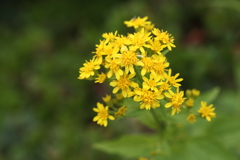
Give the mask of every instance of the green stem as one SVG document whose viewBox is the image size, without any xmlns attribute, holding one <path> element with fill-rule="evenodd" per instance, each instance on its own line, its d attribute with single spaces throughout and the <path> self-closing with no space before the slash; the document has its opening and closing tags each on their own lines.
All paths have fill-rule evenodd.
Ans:
<svg viewBox="0 0 240 160">
<path fill-rule="evenodd" d="M 164 133 L 165 128 L 166 130 L 166 125 L 164 120 L 162 119 L 165 119 L 165 116 L 160 120 L 157 115 L 153 109 L 150 110 L 152 115 L 153 115 L 154 120 L 156 121 L 159 132 L 159 135 L 160 133 Z M 134 66 L 134 67 L 136 74 L 137 77 L 140 83 L 141 86 L 143 81 L 141 74 L 140 76 L 140 74 L 138 69 Z M 164 134 L 161 134 L 161 136 L 162 135 Z"/>
<path fill-rule="evenodd" d="M 163 133 L 166 128 L 166 125 L 164 121 L 159 119 L 154 110 L 152 109 L 151 108 L 151 112 L 153 116 L 153 118 L 154 118 L 156 122 L 160 133 Z"/>
<path fill-rule="evenodd" d="M 168 48 L 167 50 L 165 50 L 161 53 L 165 56 L 169 51 Z"/>
</svg>

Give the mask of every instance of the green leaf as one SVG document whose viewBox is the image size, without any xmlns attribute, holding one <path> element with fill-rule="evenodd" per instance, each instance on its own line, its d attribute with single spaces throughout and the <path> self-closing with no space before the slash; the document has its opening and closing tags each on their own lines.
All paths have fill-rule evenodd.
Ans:
<svg viewBox="0 0 240 160">
<path fill-rule="evenodd" d="M 208 103 L 212 103 L 217 97 L 220 92 L 220 88 L 218 87 L 216 87 L 212 89 L 201 94 L 198 98 L 199 99 L 201 99 L 201 101 L 206 101 Z"/>
<path fill-rule="evenodd" d="M 224 8 L 228 8 L 236 11 L 240 11 L 240 2 L 237 0 L 227 0 L 229 1 L 223 0 L 214 0 L 216 1 L 212 1 L 212 3 L 209 3 L 209 6 L 220 7 Z"/>
<path fill-rule="evenodd" d="M 228 150 L 224 147 L 223 148 L 222 144 L 209 138 L 210 137 L 203 137 L 201 138 L 191 139 L 187 141 L 184 143 L 173 144 L 172 149 L 173 147 L 173 151 L 171 155 L 165 156 L 159 155 L 153 158 L 152 160 L 176 160 L 174 159 L 181 160 L 190 160 L 192 159 L 197 160 L 201 160 L 205 159 L 210 160 L 236 160 L 237 158 Z"/>
<path fill-rule="evenodd" d="M 111 141 L 96 143 L 92 146 L 96 149 L 98 149 L 106 152 L 112 154 L 118 154 L 125 157 L 130 158 L 134 158 L 138 157 L 145 156 L 149 155 L 151 152 L 155 150 L 158 144 L 158 139 L 156 135 L 128 135 L 124 136 L 119 139 Z"/>
<path fill-rule="evenodd" d="M 208 131 L 207 129 L 208 134 L 222 142 L 225 146 L 232 149 L 235 147 L 236 147 L 240 148 L 240 126 L 239 121 L 240 123 L 240 119 L 239 115 L 230 115 L 232 116 L 220 117 L 216 118 L 211 124 L 211 126 L 209 126 Z M 240 155 L 240 150 L 239 153 Z"/>
</svg>

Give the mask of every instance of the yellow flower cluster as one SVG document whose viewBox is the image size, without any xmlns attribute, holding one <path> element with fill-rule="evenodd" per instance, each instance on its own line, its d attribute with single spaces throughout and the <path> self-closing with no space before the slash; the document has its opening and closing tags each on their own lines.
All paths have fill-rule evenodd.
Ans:
<svg viewBox="0 0 240 160">
<path fill-rule="evenodd" d="M 103 39 L 96 45 L 96 49 L 93 53 L 93 58 L 85 62 L 79 70 L 79 75 L 78 79 L 95 79 L 95 83 L 102 83 L 108 80 L 109 84 L 113 87 L 112 94 L 121 94 L 124 98 L 132 96 L 133 100 L 140 103 L 140 109 L 144 109 L 149 110 L 160 106 L 160 101 L 164 100 L 168 101 L 165 105 L 166 108 L 172 107 L 171 115 L 180 112 L 185 100 L 183 91 L 179 91 L 180 83 L 183 79 L 178 77 L 179 73 L 172 75 L 172 69 L 168 67 L 170 65 L 165 56 L 167 52 L 172 50 L 172 47 L 175 47 L 173 36 L 166 31 L 160 30 L 158 28 L 154 28 L 154 24 L 149 21 L 147 21 L 148 17 L 141 18 L 139 17 L 123 22 L 129 27 L 134 27 L 136 31 L 135 33 L 129 33 L 127 36 L 119 34 L 116 32 L 105 33 L 102 35 Z M 94 118 L 94 121 L 98 121 L 99 124 L 106 126 L 106 118 L 113 119 L 108 113 L 108 108 L 100 107 L 99 109 L 100 104 L 98 104 L 98 109 L 94 109 L 94 111 L 98 112 L 98 116 Z M 126 110 L 125 105 L 115 112 L 115 118 L 125 114 Z M 110 108 L 116 110 L 115 106 L 111 104 Z M 187 106 L 191 106 L 192 102 L 188 101 Z"/>
</svg>

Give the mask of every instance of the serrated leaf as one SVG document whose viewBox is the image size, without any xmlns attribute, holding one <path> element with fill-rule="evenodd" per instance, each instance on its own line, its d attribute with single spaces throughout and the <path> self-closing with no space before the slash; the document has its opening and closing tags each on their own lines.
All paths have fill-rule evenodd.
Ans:
<svg viewBox="0 0 240 160">
<path fill-rule="evenodd" d="M 104 142 L 96 143 L 92 146 L 96 149 L 98 149 L 111 154 L 118 154 L 124 157 L 130 158 L 134 158 L 149 155 L 154 149 L 155 151 L 158 141 L 158 139 L 156 135 L 126 135 L 116 140 Z"/>
</svg>

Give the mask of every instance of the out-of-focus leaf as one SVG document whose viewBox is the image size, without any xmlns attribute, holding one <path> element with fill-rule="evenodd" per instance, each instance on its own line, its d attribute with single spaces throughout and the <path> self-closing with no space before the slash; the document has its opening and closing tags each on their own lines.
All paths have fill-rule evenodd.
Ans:
<svg viewBox="0 0 240 160">
<path fill-rule="evenodd" d="M 119 139 L 111 141 L 105 142 L 96 143 L 94 144 L 94 148 L 104 151 L 108 153 L 114 154 L 118 154 L 122 156 L 130 158 L 134 158 L 148 155 L 153 151 L 154 151 L 159 144 L 158 143 L 158 139 L 156 135 L 128 135 L 124 136 Z"/>
<path fill-rule="evenodd" d="M 218 7 L 226 8 L 235 10 L 236 11 L 240 12 L 240 1 L 236 0 L 214 0 L 216 1 L 211 1 L 213 2 L 209 3 L 209 6 Z"/>
<path fill-rule="evenodd" d="M 211 124 L 208 129 L 208 134 L 222 142 L 226 147 L 230 148 L 234 148 L 234 146 L 236 146 L 240 147 L 240 126 L 239 121 L 240 123 L 240 117 L 238 116 L 230 116 L 228 117 L 224 117 L 218 118 L 214 121 Z"/>
<path fill-rule="evenodd" d="M 173 146 L 174 151 L 172 155 L 166 156 L 159 155 L 153 158 L 152 160 L 188 160 L 192 159 L 197 160 L 201 160 L 205 159 L 212 160 L 227 160 L 225 159 L 232 160 L 237 160 L 237 158 L 228 150 L 222 146 L 222 144 L 208 138 L 204 138 L 191 139 L 180 145 Z"/>
</svg>

